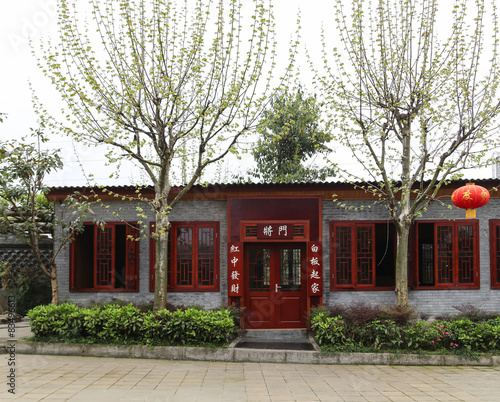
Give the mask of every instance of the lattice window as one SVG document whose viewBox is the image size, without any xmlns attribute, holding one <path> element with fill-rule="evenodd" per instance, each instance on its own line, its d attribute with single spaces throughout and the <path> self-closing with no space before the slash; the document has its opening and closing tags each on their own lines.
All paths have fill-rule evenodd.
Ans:
<svg viewBox="0 0 500 402">
<path fill-rule="evenodd" d="M 492 266 L 493 272 L 492 285 L 497 286 L 500 282 L 500 224 L 494 224 L 494 233 L 495 233 L 493 253 L 493 268 Z"/>
<path fill-rule="evenodd" d="M 246 225 L 245 228 L 245 237 L 250 238 L 257 238 L 257 225 L 255 224 L 253 225 Z"/>
<path fill-rule="evenodd" d="M 477 235 L 478 227 L 478 221 L 471 222 L 459 221 L 435 222 L 423 221 L 418 223 L 418 236 L 417 241 L 420 252 L 418 258 L 418 270 L 419 286 L 454 287 L 474 287 L 478 285 L 478 259 L 477 250 L 478 239 Z"/>
<path fill-rule="evenodd" d="M 334 282 L 336 286 L 355 287 L 371 287 L 375 286 L 375 253 L 374 242 L 375 228 L 374 224 L 356 223 L 337 223 L 333 225 L 334 277 Z"/>
<path fill-rule="evenodd" d="M 460 225 L 458 228 L 458 283 L 474 283 L 474 233 L 472 225 Z"/>
<path fill-rule="evenodd" d="M 356 228 L 357 244 L 356 252 L 357 264 L 357 283 L 363 285 L 371 285 L 375 282 L 373 281 L 374 261 L 373 236 L 373 226 L 359 226 Z"/>
<path fill-rule="evenodd" d="M 194 222 L 171 222 L 171 227 L 169 243 L 169 257 L 168 286 L 170 291 L 218 291 L 218 273 L 219 269 L 218 265 L 219 249 L 218 242 L 219 222 Z M 156 249 L 154 240 L 150 242 L 150 291 L 154 291 L 155 283 L 154 267 L 156 262 Z"/>
<path fill-rule="evenodd" d="M 335 251 L 336 273 L 336 283 L 343 285 L 352 284 L 352 243 L 351 226 L 337 226 L 335 234 Z"/>
<path fill-rule="evenodd" d="M 191 286 L 193 283 L 193 229 L 189 227 L 177 228 L 177 232 L 176 236 L 177 240 L 176 248 L 177 262 L 177 284 L 183 286 Z"/>
<path fill-rule="evenodd" d="M 214 255 L 215 235 L 213 227 L 198 228 L 198 284 L 205 286 L 213 286 L 215 277 Z"/>
<path fill-rule="evenodd" d="M 134 223 L 117 223 L 109 222 L 103 227 L 88 223 L 84 224 L 84 230 L 76 236 L 70 247 L 71 252 L 70 281 L 71 291 L 97 291 L 101 290 L 112 291 L 138 291 L 138 242 L 131 239 L 136 239 L 139 234 Z"/>
<path fill-rule="evenodd" d="M 438 283 L 453 283 L 453 229 L 451 225 L 437 225 L 436 229 L 437 249 L 437 267 Z"/>
<path fill-rule="evenodd" d="M 306 228 L 304 224 L 295 224 L 293 229 L 294 237 L 295 238 L 304 238 L 305 236 L 305 232 Z"/>
<path fill-rule="evenodd" d="M 96 244 L 95 267 L 96 274 L 95 275 L 95 283 L 96 287 L 102 287 L 113 286 L 113 280 L 114 258 L 113 251 L 114 231 L 114 227 L 106 227 L 102 229 L 96 226 L 95 228 L 96 236 Z"/>
</svg>

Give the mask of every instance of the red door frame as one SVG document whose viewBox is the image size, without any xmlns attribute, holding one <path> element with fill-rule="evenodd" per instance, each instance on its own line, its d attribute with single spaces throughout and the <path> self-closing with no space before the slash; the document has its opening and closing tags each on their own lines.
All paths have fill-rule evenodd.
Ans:
<svg viewBox="0 0 500 402">
<path fill-rule="evenodd" d="M 251 329 L 290 328 L 306 328 L 307 300 L 307 266 L 306 261 L 307 255 L 305 242 L 270 242 L 268 243 L 246 243 L 244 249 L 244 273 L 243 277 L 244 285 L 244 304 L 249 314 L 245 318 L 244 327 Z M 264 291 L 249 291 L 249 252 L 253 249 L 270 249 L 270 256 L 269 289 Z M 301 283 L 300 291 L 284 291 L 278 290 L 281 284 L 281 257 L 280 250 L 285 249 L 301 249 L 301 267 L 300 271 Z M 251 323 L 250 318 L 256 318 Z"/>
</svg>

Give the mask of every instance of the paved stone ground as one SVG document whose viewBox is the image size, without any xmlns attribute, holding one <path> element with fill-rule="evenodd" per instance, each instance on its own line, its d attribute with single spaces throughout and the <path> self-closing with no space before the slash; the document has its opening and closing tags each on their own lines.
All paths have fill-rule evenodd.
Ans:
<svg viewBox="0 0 500 402">
<path fill-rule="evenodd" d="M 4 380 L 0 382 L 0 400 L 36 401 L 41 400 L 56 401 L 197 401 L 412 401 L 500 401 L 500 367 L 463 367 L 349 366 L 263 363 L 235 363 L 155 360 L 57 356 L 19 355 L 15 357 L 16 379 L 16 395 L 7 393 L 8 355 L 0 355 L 0 375 Z"/>
</svg>

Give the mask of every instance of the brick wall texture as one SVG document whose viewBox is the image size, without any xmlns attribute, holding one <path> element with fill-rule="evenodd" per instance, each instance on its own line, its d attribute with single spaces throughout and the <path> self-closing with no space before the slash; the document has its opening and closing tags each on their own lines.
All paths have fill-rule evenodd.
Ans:
<svg viewBox="0 0 500 402">
<path fill-rule="evenodd" d="M 409 290 L 410 303 L 416 307 L 418 311 L 424 312 L 433 316 L 444 313 L 455 313 L 453 306 L 470 303 L 487 310 L 500 311 L 500 290 L 490 289 L 489 219 L 500 218 L 500 200 L 492 199 L 486 206 L 477 210 L 477 217 L 479 221 L 480 251 L 480 289 L 460 290 Z M 198 201 L 182 201 L 175 207 L 170 216 L 170 221 L 220 221 L 220 270 L 220 292 L 168 292 L 168 302 L 175 305 L 201 305 L 207 308 L 215 308 L 227 304 L 227 201 L 200 200 Z M 383 206 L 366 207 L 366 203 L 351 200 L 347 204 L 356 207 L 365 204 L 365 208 L 355 211 L 346 209 L 329 200 L 323 200 L 322 208 L 323 264 L 324 291 L 323 296 L 323 304 L 328 305 L 364 301 L 370 304 L 393 304 L 395 300 L 394 291 L 330 291 L 330 234 L 329 221 L 356 220 L 385 220 L 389 218 L 387 211 Z M 153 293 L 149 291 L 149 239 L 145 233 L 140 240 L 140 263 L 139 292 L 69 292 L 69 269 L 70 253 L 68 248 L 60 253 L 57 259 L 60 296 L 61 300 L 85 304 L 94 301 L 108 301 L 114 299 L 140 303 L 153 301 Z M 113 201 L 108 209 L 105 204 L 92 207 L 96 217 L 105 221 L 137 221 L 137 206 L 143 207 L 150 221 L 154 221 L 154 214 L 147 212 L 147 207 L 137 202 Z M 450 210 L 447 205 L 436 204 L 429 208 L 421 219 L 465 219 L 465 211 L 454 207 Z"/>
</svg>

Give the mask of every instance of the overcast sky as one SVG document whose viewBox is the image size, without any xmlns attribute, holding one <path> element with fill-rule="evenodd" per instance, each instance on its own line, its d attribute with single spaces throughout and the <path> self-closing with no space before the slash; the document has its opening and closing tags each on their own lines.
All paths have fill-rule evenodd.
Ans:
<svg viewBox="0 0 500 402">
<path fill-rule="evenodd" d="M 9 114 L 6 120 L 0 127 L 0 136 L 2 140 L 26 135 L 31 128 L 37 128 L 37 119 L 32 107 L 29 86 L 30 81 L 46 107 L 58 109 L 59 103 L 57 93 L 53 92 L 50 85 L 40 72 L 27 42 L 30 35 L 35 41 L 42 36 L 54 34 L 57 22 L 55 0 L 23 0 L 11 1 L 3 0 L 0 16 L 0 44 L 2 59 L 0 66 L 1 87 L 0 112 Z M 333 0 L 274 0 L 274 13 L 276 21 L 276 28 L 281 49 L 286 49 L 287 43 L 296 28 L 295 24 L 299 7 L 302 14 L 301 53 L 303 81 L 306 85 L 310 77 L 305 59 L 305 46 L 311 53 L 320 52 L 320 31 L 322 24 L 331 28 L 333 17 Z M 64 148 L 63 156 L 65 165 L 64 170 L 50 176 L 49 184 L 54 186 L 71 185 L 86 185 L 86 174 L 93 173 L 97 184 L 129 184 L 146 180 L 139 174 L 140 168 L 123 167 L 121 179 L 111 181 L 108 177 L 111 168 L 106 168 L 104 154 L 95 149 L 88 149 L 80 144 L 73 144 L 69 138 L 51 137 L 50 148 Z M 469 173 L 472 178 L 490 177 L 491 168 Z M 342 149 L 336 147 L 337 154 L 342 155 Z M 85 166 L 85 174 L 80 168 L 80 162 Z M 233 171 L 234 162 L 230 163 Z M 288 52 L 282 52 L 285 57 Z"/>
</svg>

